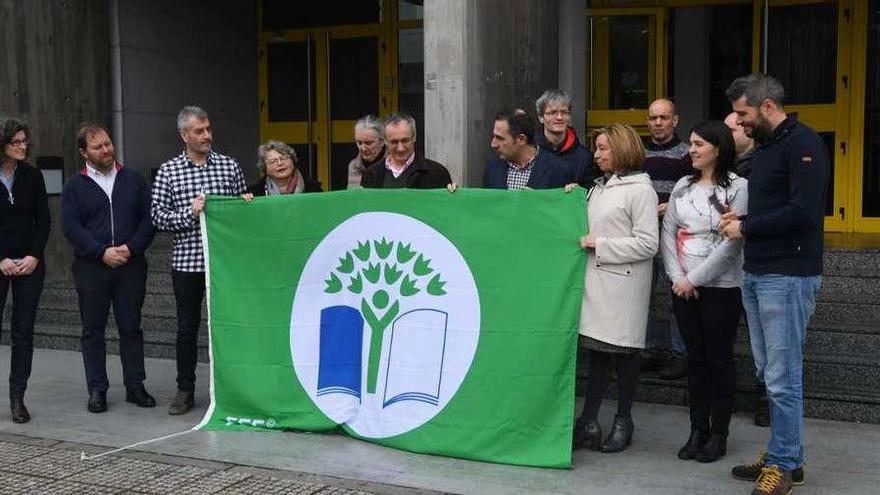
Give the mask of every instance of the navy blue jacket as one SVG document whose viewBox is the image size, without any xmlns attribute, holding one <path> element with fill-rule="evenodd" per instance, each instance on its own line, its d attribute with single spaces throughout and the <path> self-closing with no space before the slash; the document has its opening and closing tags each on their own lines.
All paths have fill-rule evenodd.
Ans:
<svg viewBox="0 0 880 495">
<path fill-rule="evenodd" d="M 544 150 L 540 150 L 534 162 L 528 183 L 528 187 L 535 189 L 542 189 L 559 188 L 569 183 L 580 182 L 579 171 L 573 162 L 561 161 L 555 158 L 551 153 Z M 488 161 L 484 169 L 483 188 L 507 189 L 508 163 L 504 160 L 496 156 Z"/>
<path fill-rule="evenodd" d="M 557 147 L 548 141 L 545 135 L 543 126 L 539 125 L 535 133 L 535 141 L 542 151 L 546 151 L 551 154 L 557 162 L 563 163 L 570 167 L 574 167 L 577 171 L 577 183 L 588 189 L 593 186 L 594 181 L 600 175 L 593 164 L 593 154 L 581 144 L 573 127 L 568 127 L 565 139 Z"/>
<path fill-rule="evenodd" d="M 808 127 L 798 122 L 796 114 L 792 114 L 775 129 L 771 139 L 757 147 L 753 153 L 748 181 L 748 215 L 743 218 L 745 271 L 760 274 L 778 274 L 790 276 L 812 276 L 821 274 L 823 263 L 824 206 L 830 171 L 828 150 L 820 136 Z"/>
<path fill-rule="evenodd" d="M 154 229 L 150 217 L 150 191 L 143 177 L 138 173 L 117 165 L 117 173 L 112 193 L 112 205 L 107 196 L 100 186 L 87 176 L 85 169 L 68 181 L 63 190 L 61 214 L 63 233 L 73 246 L 75 256 L 100 262 L 106 248 L 126 244 L 134 257 L 142 257 L 154 237 Z"/>
</svg>

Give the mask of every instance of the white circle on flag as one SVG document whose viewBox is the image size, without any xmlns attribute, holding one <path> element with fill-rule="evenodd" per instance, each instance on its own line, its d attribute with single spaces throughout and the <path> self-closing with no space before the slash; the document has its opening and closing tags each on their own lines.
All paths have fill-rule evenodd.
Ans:
<svg viewBox="0 0 880 495">
<path fill-rule="evenodd" d="M 294 296 L 290 327 L 291 356 L 296 377 L 316 406 L 333 421 L 348 426 L 355 434 L 368 438 L 386 438 L 413 430 L 436 416 L 456 394 L 471 366 L 478 345 L 480 329 L 480 301 L 474 278 L 463 256 L 447 238 L 428 225 L 406 215 L 383 212 L 370 212 L 354 215 L 333 229 L 314 249 L 303 268 Z M 381 335 L 381 345 L 371 352 L 371 342 Z"/>
</svg>

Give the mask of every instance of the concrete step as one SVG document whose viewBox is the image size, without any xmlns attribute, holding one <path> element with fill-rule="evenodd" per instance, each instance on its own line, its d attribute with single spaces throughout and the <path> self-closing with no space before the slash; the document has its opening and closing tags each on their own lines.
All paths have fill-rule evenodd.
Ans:
<svg viewBox="0 0 880 495">
<path fill-rule="evenodd" d="M 870 357 L 880 356 L 880 328 L 866 326 L 849 325 L 845 326 L 814 326 L 808 328 L 805 345 L 805 352 L 808 357 L 826 353 L 831 354 Z M 750 349 L 748 328 L 743 325 L 738 328 L 736 344 L 747 350 Z"/>
<path fill-rule="evenodd" d="M 41 311 L 43 308 L 61 310 L 66 309 L 78 312 L 78 297 L 75 289 L 68 287 L 60 287 L 54 286 L 44 288 L 39 307 Z M 162 315 L 176 317 L 176 303 L 173 294 L 161 292 L 157 293 L 151 292 L 149 286 L 142 309 L 143 314 Z M 203 313 L 206 314 L 206 307 L 203 302 Z"/>
<path fill-rule="evenodd" d="M 880 277 L 880 249 L 856 249 L 826 248 L 825 252 L 823 272 L 826 275 L 863 277 Z"/>
</svg>

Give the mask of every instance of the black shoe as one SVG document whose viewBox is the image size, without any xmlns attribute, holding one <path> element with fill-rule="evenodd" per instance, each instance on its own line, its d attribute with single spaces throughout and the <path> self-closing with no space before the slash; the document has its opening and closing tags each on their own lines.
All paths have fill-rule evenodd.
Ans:
<svg viewBox="0 0 880 495">
<path fill-rule="evenodd" d="M 106 397 L 106 392 L 96 391 L 91 391 L 89 399 L 87 405 L 87 411 L 94 413 L 101 413 L 107 411 L 108 407 Z"/>
<path fill-rule="evenodd" d="M 672 357 L 660 371 L 658 374 L 661 379 L 670 380 L 676 380 L 685 377 L 687 373 L 687 362 L 685 359 L 678 357 Z"/>
<path fill-rule="evenodd" d="M 137 405 L 138 407 L 147 408 L 155 407 L 156 403 L 155 399 L 148 393 L 143 385 L 126 390 L 126 401 Z"/>
<path fill-rule="evenodd" d="M 651 350 L 641 351 L 640 371 L 653 371 L 662 367 L 666 360 L 666 354 L 660 351 Z"/>
<path fill-rule="evenodd" d="M 722 457 L 726 454 L 726 436 L 716 434 L 712 434 L 708 441 L 704 444 L 694 456 L 693 458 L 699 462 L 704 463 L 714 462 Z"/>
<path fill-rule="evenodd" d="M 678 452 L 678 458 L 684 460 L 689 460 L 694 458 L 694 456 L 709 439 L 710 435 L 707 430 L 692 430 L 689 438 L 686 443 Z"/>
<path fill-rule="evenodd" d="M 770 425 L 769 403 L 766 395 L 758 398 L 756 404 L 754 420 L 754 425 L 761 427 L 769 427 Z"/>
<path fill-rule="evenodd" d="M 573 449 L 578 449 L 584 447 L 588 449 L 596 451 L 600 450 L 602 441 L 602 433 L 600 425 L 596 419 L 583 420 L 579 419 L 576 423 L 573 440 Z"/>
<path fill-rule="evenodd" d="M 15 394 L 10 397 L 11 402 L 10 406 L 11 406 L 12 419 L 14 423 L 18 423 L 20 424 L 29 422 L 31 418 L 27 409 L 23 402 L 23 394 Z"/>
<path fill-rule="evenodd" d="M 194 406 L 194 391 L 189 391 L 179 390 L 169 406 L 168 413 L 170 415 L 181 415 L 191 410 Z"/>
<path fill-rule="evenodd" d="M 613 453 L 625 450 L 631 443 L 634 430 L 634 425 L 631 418 L 623 418 L 616 416 L 610 433 L 601 447 L 601 452 L 606 453 Z"/>
</svg>

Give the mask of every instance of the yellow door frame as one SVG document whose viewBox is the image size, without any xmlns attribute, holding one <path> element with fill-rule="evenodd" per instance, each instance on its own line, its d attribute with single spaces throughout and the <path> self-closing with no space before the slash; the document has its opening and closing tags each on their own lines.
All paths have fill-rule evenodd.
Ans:
<svg viewBox="0 0 880 495">
<path fill-rule="evenodd" d="M 854 231 L 862 233 L 880 233 L 880 217 L 864 217 L 862 213 L 863 207 L 865 124 L 865 106 L 867 74 L 867 64 L 868 2 L 862 1 L 854 1 L 852 7 L 852 56 L 851 85 L 850 140 L 850 151 L 851 169 L 849 191 L 849 205 L 854 221 Z"/>
</svg>

